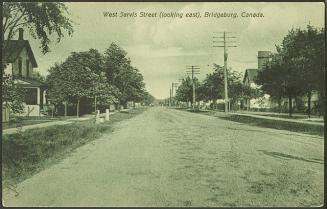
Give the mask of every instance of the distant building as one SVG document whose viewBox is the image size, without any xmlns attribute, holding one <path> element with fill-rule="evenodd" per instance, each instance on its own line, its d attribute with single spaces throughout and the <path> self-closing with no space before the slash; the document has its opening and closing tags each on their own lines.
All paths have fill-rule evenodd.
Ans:
<svg viewBox="0 0 327 209">
<path fill-rule="evenodd" d="M 249 87 L 255 88 L 256 86 L 255 82 L 254 81 L 254 80 L 256 77 L 258 73 L 258 69 L 246 69 L 245 72 L 243 80 L 243 84 L 247 85 L 245 86 L 251 86 Z"/>
<path fill-rule="evenodd" d="M 258 69 L 246 69 L 245 72 L 243 80 L 243 84 L 250 87 L 254 89 L 256 89 L 261 88 L 255 82 L 255 80 L 257 76 L 259 71 L 263 70 L 265 66 L 271 59 L 272 52 L 268 51 L 258 51 Z M 263 95 L 265 96 L 259 98 L 253 99 L 245 99 L 243 102 L 243 106 L 248 110 L 251 108 L 261 109 L 262 108 L 269 108 L 271 107 L 271 103 L 269 99 L 271 97 L 267 94 Z"/>
<path fill-rule="evenodd" d="M 263 69 L 270 60 L 271 62 L 272 57 L 272 53 L 269 51 L 258 51 L 258 68 L 259 72 L 260 70 L 264 70 Z"/>
<path fill-rule="evenodd" d="M 246 69 L 244 74 L 243 83 L 245 85 L 255 89 L 260 88 L 260 86 L 255 83 L 255 80 L 257 76 L 259 71 L 264 70 L 265 67 L 267 63 L 271 61 L 272 57 L 272 53 L 269 51 L 258 51 L 258 69 Z M 277 102 L 273 102 L 268 94 L 263 95 L 265 96 L 255 99 L 249 99 L 251 100 L 246 99 L 243 101 L 243 105 L 247 110 L 252 109 L 257 109 L 266 108 L 268 109 L 273 108 L 278 106 Z M 318 92 L 313 91 L 311 97 L 311 108 L 315 111 L 317 108 L 319 98 L 318 97 Z M 308 107 L 307 100 L 307 96 L 302 96 L 297 98 L 293 98 L 293 101 L 294 105 L 302 103 L 304 107 Z M 288 99 L 283 99 L 281 103 L 283 104 L 281 105 L 288 107 Z"/>
<path fill-rule="evenodd" d="M 14 80 L 14 82 L 26 90 L 24 101 L 24 111 L 22 115 L 37 116 L 41 116 L 41 111 L 46 101 L 45 95 L 46 91 L 46 87 L 44 83 L 33 79 L 33 70 L 38 66 L 34 55 L 28 40 L 24 40 L 23 33 L 23 29 L 20 27 L 18 40 L 14 40 L 4 41 L 4 45 L 8 44 L 7 50 L 4 53 L 4 57 L 7 64 L 4 73 L 11 75 Z"/>
</svg>

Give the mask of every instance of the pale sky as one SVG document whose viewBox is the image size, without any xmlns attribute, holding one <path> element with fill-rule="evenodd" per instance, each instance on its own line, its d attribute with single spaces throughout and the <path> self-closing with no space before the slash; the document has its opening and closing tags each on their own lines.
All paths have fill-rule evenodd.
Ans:
<svg viewBox="0 0 327 209">
<path fill-rule="evenodd" d="M 25 32 L 24 37 L 29 40 L 39 66 L 36 70 L 45 76 L 50 66 L 57 62 L 62 62 L 73 51 L 85 51 L 91 48 L 96 48 L 102 53 L 113 41 L 127 51 L 133 66 L 137 67 L 143 75 L 146 85 L 146 89 L 157 98 L 164 98 L 169 96 L 169 90 L 172 82 L 178 82 L 178 79 L 186 76 L 185 65 L 197 65 L 201 67 L 198 77 L 201 81 L 206 74 L 213 71 L 212 63 L 223 65 L 223 48 L 213 48 L 213 36 L 215 31 L 230 31 L 235 32 L 237 48 L 229 48 L 228 66 L 240 72 L 244 72 L 246 68 L 257 68 L 257 51 L 262 50 L 275 52 L 275 44 L 280 44 L 283 38 L 291 28 L 305 27 L 309 22 L 316 27 L 324 27 L 324 3 L 302 3 L 298 2 L 288 3 L 235 3 L 210 2 L 204 3 L 197 2 L 173 3 L 152 3 L 148 2 L 132 3 L 125 2 L 105 3 L 73 2 L 75 3 L 67 3 L 70 12 L 69 16 L 74 22 L 74 32 L 73 37 L 64 37 L 61 42 L 57 44 L 54 37 L 50 47 L 51 51 L 44 56 L 39 48 L 39 42 Z M 103 12 L 143 12 L 184 12 L 184 18 L 146 18 L 138 17 L 134 18 L 104 17 Z M 204 18 L 204 12 L 234 12 L 238 14 L 237 18 Z M 244 12 L 263 12 L 264 18 L 243 18 L 239 16 Z M 186 12 L 201 12 L 202 18 L 185 18 Z"/>
</svg>

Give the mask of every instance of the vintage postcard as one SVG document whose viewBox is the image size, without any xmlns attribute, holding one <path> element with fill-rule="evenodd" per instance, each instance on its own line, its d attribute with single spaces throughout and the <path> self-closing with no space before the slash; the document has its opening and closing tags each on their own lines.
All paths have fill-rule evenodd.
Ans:
<svg viewBox="0 0 327 209">
<path fill-rule="evenodd" d="M 324 124 L 326 104 L 325 57 L 325 2 L 47 2 L 3 2 L 2 10 L 2 206 L 115 207 L 125 206 L 154 207 L 320 207 L 325 204 L 324 181 Z"/>
</svg>

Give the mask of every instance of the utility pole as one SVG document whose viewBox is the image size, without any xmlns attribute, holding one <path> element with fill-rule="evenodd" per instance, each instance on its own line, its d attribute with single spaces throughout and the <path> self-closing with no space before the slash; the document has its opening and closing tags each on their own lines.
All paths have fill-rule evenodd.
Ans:
<svg viewBox="0 0 327 209">
<path fill-rule="evenodd" d="M 173 99 L 174 97 L 174 86 L 176 91 L 176 89 L 178 84 L 179 83 L 174 83 L 173 81 L 172 85 L 171 96 L 172 100 L 175 100 Z M 176 101 L 172 102 L 172 103 L 176 103 L 174 102 Z"/>
<path fill-rule="evenodd" d="M 172 94 L 172 89 L 170 87 L 170 91 L 169 104 L 169 108 L 171 106 L 171 102 Z"/>
<path fill-rule="evenodd" d="M 174 87 L 176 92 L 176 90 L 178 85 L 178 83 L 173 82 L 172 85 L 172 98 L 174 95 Z"/>
<path fill-rule="evenodd" d="M 225 113 L 227 113 L 228 112 L 230 108 L 229 107 L 228 90 L 227 71 L 227 60 L 228 56 L 227 49 L 229 47 L 238 47 L 235 45 L 231 45 L 234 44 L 236 41 L 232 39 L 237 37 L 233 36 L 229 36 L 226 34 L 234 33 L 232 32 L 214 32 L 217 33 L 223 34 L 223 36 L 217 37 L 213 37 L 214 39 L 217 38 L 221 40 L 217 41 L 212 41 L 215 43 L 221 43 L 217 46 L 214 45 L 213 47 L 223 47 L 224 49 L 224 81 L 225 99 Z M 222 45 L 221 45 L 222 42 L 224 44 Z"/>
<path fill-rule="evenodd" d="M 193 75 L 198 74 L 201 72 L 199 71 L 200 67 L 199 66 L 195 66 L 191 65 L 193 66 L 186 66 L 187 70 L 187 74 L 191 74 L 192 82 L 193 95 L 192 102 L 193 109 L 195 109 L 195 103 L 196 99 L 195 96 L 196 98 L 195 91 L 195 84 L 194 80 L 195 76 Z"/>
</svg>

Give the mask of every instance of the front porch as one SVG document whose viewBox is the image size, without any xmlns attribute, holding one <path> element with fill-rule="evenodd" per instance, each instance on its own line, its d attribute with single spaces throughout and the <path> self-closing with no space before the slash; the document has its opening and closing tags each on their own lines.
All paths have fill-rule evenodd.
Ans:
<svg viewBox="0 0 327 209">
<path fill-rule="evenodd" d="M 40 112 L 43 108 L 44 104 L 46 104 L 46 89 L 45 84 L 42 83 L 38 81 L 32 80 L 20 79 L 16 79 L 16 83 L 25 90 L 24 100 L 23 104 L 24 108 L 22 113 L 16 115 L 21 116 L 45 116 Z"/>
</svg>

